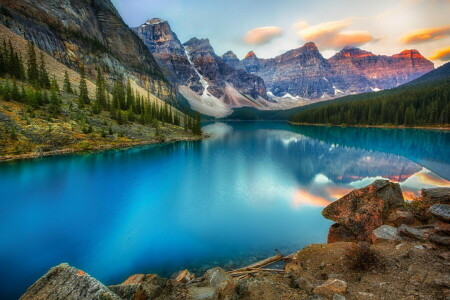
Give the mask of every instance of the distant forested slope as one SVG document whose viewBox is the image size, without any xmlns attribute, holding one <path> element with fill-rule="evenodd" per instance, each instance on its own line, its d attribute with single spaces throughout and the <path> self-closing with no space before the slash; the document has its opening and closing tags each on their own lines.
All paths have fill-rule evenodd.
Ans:
<svg viewBox="0 0 450 300">
<path fill-rule="evenodd" d="M 394 125 L 417 126 L 438 126 L 450 124 L 450 62 L 409 83 L 393 89 L 375 93 L 369 93 L 345 97 L 319 105 L 307 106 L 290 118 L 291 121 L 301 123 L 343 125 Z"/>
</svg>

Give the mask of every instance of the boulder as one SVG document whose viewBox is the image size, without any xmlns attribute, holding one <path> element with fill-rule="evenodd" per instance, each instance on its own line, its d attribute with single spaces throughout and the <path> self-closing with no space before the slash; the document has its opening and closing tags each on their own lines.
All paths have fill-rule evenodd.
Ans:
<svg viewBox="0 0 450 300">
<path fill-rule="evenodd" d="M 429 212 L 436 218 L 446 222 L 450 222 L 450 205 L 448 204 L 435 204 L 430 207 Z"/>
<path fill-rule="evenodd" d="M 371 184 L 363 188 L 359 189 L 353 191 L 327 206 L 321 213 L 326 218 L 334 221 L 346 227 L 349 231 L 355 235 L 357 241 L 370 241 L 373 230 L 384 224 L 390 214 L 396 209 L 404 205 L 404 199 L 399 184 L 391 182 L 387 180 L 376 180 Z"/>
<path fill-rule="evenodd" d="M 328 234 L 327 243 L 346 242 L 350 242 L 355 241 L 356 237 L 354 233 L 349 229 L 343 225 L 336 223 L 332 225 L 331 224 Z"/>
<path fill-rule="evenodd" d="M 423 241 L 425 240 L 425 236 L 423 232 L 424 231 L 418 230 L 420 229 L 415 228 L 405 225 L 401 225 L 398 229 L 398 233 L 400 236 L 404 236 Z"/>
<path fill-rule="evenodd" d="M 86 273 L 65 263 L 52 268 L 26 291 L 20 300 L 28 300 L 43 299 L 50 300 L 71 299 L 116 300 L 122 300 L 121 298 L 97 280 Z"/>
<path fill-rule="evenodd" d="M 372 238 L 372 242 L 389 241 L 395 241 L 400 239 L 397 228 L 392 226 L 386 225 L 382 225 L 374 230 L 373 233 Z"/>
<path fill-rule="evenodd" d="M 212 269 L 207 270 L 204 275 L 206 282 L 212 287 L 216 288 L 216 295 L 218 299 L 233 299 L 235 295 L 235 282 L 231 276 L 220 267 L 217 267 Z"/>
<path fill-rule="evenodd" d="M 409 225 L 413 225 L 416 222 L 415 215 L 411 212 L 400 209 L 396 209 L 389 215 L 386 221 L 386 225 L 391 225 L 397 227 L 403 224 Z"/>
<path fill-rule="evenodd" d="M 188 288 L 189 294 L 190 295 L 192 299 L 199 300 L 212 300 L 217 299 L 216 294 L 216 289 L 212 287 L 208 286 L 206 287 L 190 287 Z"/>
<path fill-rule="evenodd" d="M 161 294 L 163 288 L 166 284 L 167 280 L 153 274 L 136 274 L 131 276 L 122 283 L 118 285 L 114 285 L 107 287 L 122 298 L 124 299 L 141 300 L 146 300 L 153 299 Z"/>
<path fill-rule="evenodd" d="M 180 271 L 179 271 L 175 273 L 171 276 L 171 279 L 175 280 L 177 282 L 187 283 L 194 279 L 195 278 L 195 274 L 191 273 L 187 269 Z"/>
<path fill-rule="evenodd" d="M 431 205 L 438 204 L 450 204 L 450 187 L 440 187 L 436 188 L 421 189 L 422 195 L 423 201 Z"/>
<path fill-rule="evenodd" d="M 450 234 L 450 223 L 440 222 L 439 221 L 436 225 L 436 228 L 439 233 L 446 234 Z"/>
<path fill-rule="evenodd" d="M 323 296 L 329 299 L 332 299 L 335 294 L 345 294 L 347 290 L 347 284 L 345 281 L 337 279 L 329 279 L 324 283 L 316 287 L 313 291 L 314 293 L 318 295 Z"/>
</svg>

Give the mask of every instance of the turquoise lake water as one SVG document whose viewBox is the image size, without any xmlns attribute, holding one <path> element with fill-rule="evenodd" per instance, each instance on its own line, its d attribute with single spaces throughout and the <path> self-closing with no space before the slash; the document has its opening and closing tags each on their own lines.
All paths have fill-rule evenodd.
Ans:
<svg viewBox="0 0 450 300">
<path fill-rule="evenodd" d="M 325 242 L 330 222 L 320 215 L 323 207 L 354 189 L 366 185 L 379 178 L 387 178 L 400 183 L 406 198 L 412 199 L 422 187 L 450 186 L 450 131 L 311 127 L 272 122 L 231 122 L 205 125 L 204 130 L 213 134 L 212 138 L 198 142 L 184 142 L 91 154 L 62 156 L 0 164 L 0 259 L 2 287 L 0 299 L 16 299 L 36 280 L 52 266 L 66 262 L 87 272 L 106 284 L 118 284 L 134 273 L 156 273 L 167 276 L 180 269 L 188 268 L 197 272 L 216 265 L 232 268 L 279 253 L 289 254 L 308 244 Z"/>
</svg>

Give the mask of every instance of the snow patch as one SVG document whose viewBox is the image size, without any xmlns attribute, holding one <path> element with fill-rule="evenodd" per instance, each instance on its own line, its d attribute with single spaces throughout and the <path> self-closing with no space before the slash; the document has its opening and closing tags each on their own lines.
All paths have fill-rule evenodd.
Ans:
<svg viewBox="0 0 450 300">
<path fill-rule="evenodd" d="M 199 95 L 192 90 L 186 86 L 179 86 L 178 88 L 180 93 L 187 99 L 192 109 L 193 109 L 203 114 L 219 118 L 229 115 L 232 111 L 228 106 L 219 99 L 205 92 L 201 95 Z"/>
<path fill-rule="evenodd" d="M 378 88 L 372 88 L 371 86 L 371 90 L 374 92 L 378 92 L 382 90 Z"/>
</svg>

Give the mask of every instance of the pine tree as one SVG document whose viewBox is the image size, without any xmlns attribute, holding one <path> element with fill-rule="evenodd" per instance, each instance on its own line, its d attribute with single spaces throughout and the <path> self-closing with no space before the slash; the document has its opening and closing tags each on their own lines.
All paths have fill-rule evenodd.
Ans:
<svg viewBox="0 0 450 300">
<path fill-rule="evenodd" d="M 81 77 L 80 76 L 79 93 L 79 103 L 81 107 L 85 104 L 89 104 L 90 102 L 85 75 L 85 71 L 84 66 L 83 64 L 80 69 L 80 73 Z"/>
<path fill-rule="evenodd" d="M 61 112 L 61 101 L 55 88 L 54 87 L 51 91 L 50 104 L 50 112 L 54 118 L 55 117 Z"/>
<path fill-rule="evenodd" d="M 125 107 L 122 109 L 127 110 L 132 107 L 133 107 L 134 103 L 134 97 L 133 92 L 131 86 L 130 79 L 127 80 L 126 95 L 126 100 Z"/>
<path fill-rule="evenodd" d="M 66 71 L 65 70 L 64 81 L 64 91 L 67 93 L 72 94 L 73 92 L 69 78 L 68 72 Z"/>
<path fill-rule="evenodd" d="M 46 69 L 45 61 L 43 52 L 40 52 L 40 61 L 39 74 L 39 78 L 40 86 L 47 89 L 50 88 L 50 81 L 48 73 Z"/>
<path fill-rule="evenodd" d="M 55 76 L 53 76 L 51 82 L 51 89 L 55 89 L 55 90 L 59 96 L 60 94 L 60 89 L 59 85 Z"/>
<path fill-rule="evenodd" d="M 99 69 L 97 76 L 96 87 L 96 105 L 98 106 L 99 110 L 102 110 L 107 108 L 106 101 L 106 97 L 105 84 L 104 79 Z"/>
<path fill-rule="evenodd" d="M 201 121 L 201 117 L 199 112 L 197 112 L 195 116 L 195 118 L 193 126 L 193 131 L 192 129 L 193 134 L 197 135 L 201 135 L 202 133 L 201 124 L 200 126 Z"/>
<path fill-rule="evenodd" d="M 13 83 L 13 85 L 11 91 L 11 100 L 14 101 L 20 101 L 20 95 L 21 97 L 19 90 L 17 86 L 16 80 L 14 78 Z"/>
<path fill-rule="evenodd" d="M 31 84 L 36 85 L 39 83 L 39 74 L 35 49 L 33 42 L 29 42 L 28 45 L 28 53 L 27 74 L 28 80 Z"/>
</svg>

